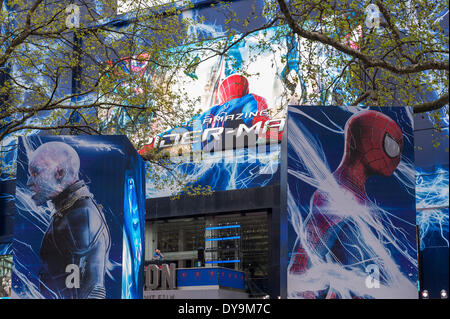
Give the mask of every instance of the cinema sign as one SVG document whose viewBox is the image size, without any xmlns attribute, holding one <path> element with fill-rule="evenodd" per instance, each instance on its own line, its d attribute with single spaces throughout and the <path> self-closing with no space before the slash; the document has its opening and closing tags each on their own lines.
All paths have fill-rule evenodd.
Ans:
<svg viewBox="0 0 450 319">
<path fill-rule="evenodd" d="M 148 266 L 145 272 L 145 290 L 158 290 L 156 289 L 165 290 L 172 290 L 177 288 L 176 283 L 176 276 L 177 276 L 175 264 L 171 263 L 173 264 L 167 265 L 169 264 L 163 264 L 160 269 L 160 266 L 153 264 Z"/>
</svg>

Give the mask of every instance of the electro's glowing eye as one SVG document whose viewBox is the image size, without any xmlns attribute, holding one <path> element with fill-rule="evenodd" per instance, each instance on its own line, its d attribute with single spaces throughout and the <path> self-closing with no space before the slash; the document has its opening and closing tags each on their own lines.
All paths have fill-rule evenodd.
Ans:
<svg viewBox="0 0 450 319">
<path fill-rule="evenodd" d="M 384 138 L 384 149 L 387 155 L 392 158 L 397 157 L 400 153 L 400 147 L 398 143 L 388 134 L 386 134 Z"/>
</svg>

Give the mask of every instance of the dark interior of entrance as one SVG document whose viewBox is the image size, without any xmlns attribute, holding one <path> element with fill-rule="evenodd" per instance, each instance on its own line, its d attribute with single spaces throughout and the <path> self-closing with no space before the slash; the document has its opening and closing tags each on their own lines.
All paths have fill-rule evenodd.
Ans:
<svg viewBox="0 0 450 319">
<path fill-rule="evenodd" d="M 149 242 L 150 246 L 147 251 L 153 252 L 156 248 L 160 249 L 164 256 L 164 261 L 174 263 L 180 268 L 205 267 L 225 267 L 245 272 L 247 292 L 253 297 L 268 295 L 269 249 L 268 215 L 266 211 L 257 211 L 255 212 L 244 212 L 196 216 L 185 218 L 174 218 L 151 221 L 148 226 Z M 152 256 L 147 256 L 145 260 L 151 260 Z"/>
</svg>

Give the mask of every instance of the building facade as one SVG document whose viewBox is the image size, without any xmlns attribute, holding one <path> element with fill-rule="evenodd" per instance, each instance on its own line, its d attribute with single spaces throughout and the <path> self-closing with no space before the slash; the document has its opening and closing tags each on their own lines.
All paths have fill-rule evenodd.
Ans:
<svg viewBox="0 0 450 319">
<path fill-rule="evenodd" d="M 182 85 L 191 99 L 200 98 L 194 106 L 199 113 L 190 122 L 148 139 L 148 144 L 140 151 L 142 155 L 149 149 L 163 149 L 173 155 L 165 165 L 171 168 L 170 172 L 159 165 L 147 163 L 146 198 L 145 261 L 151 265 L 155 249 L 160 249 L 166 262 L 175 264 L 178 269 L 201 267 L 209 268 L 220 267 L 242 272 L 245 276 L 245 292 L 251 297 L 269 296 L 289 298 L 288 276 L 292 254 L 296 249 L 293 237 L 296 230 L 289 218 L 287 203 L 288 165 L 287 115 L 288 105 L 310 104 L 303 97 L 315 87 L 307 81 L 302 81 L 302 42 L 296 37 L 283 37 L 269 49 L 261 50 L 257 45 L 259 39 L 278 33 L 281 27 L 272 27 L 265 33 L 256 33 L 230 49 L 226 56 L 216 56 L 183 75 Z M 414 115 L 414 161 L 408 163 L 409 175 L 416 173 L 415 189 L 410 188 L 416 195 L 417 221 L 412 223 L 418 226 L 418 270 L 419 290 L 428 289 L 435 298 L 442 288 L 448 290 L 448 258 L 439 258 L 448 253 L 448 116 L 445 121 L 445 113 L 439 131 L 430 115 Z M 229 8 L 214 8 L 215 1 L 193 1 L 194 7 L 181 9 L 181 15 L 202 21 L 188 30 L 193 39 L 207 39 L 211 43 L 222 40 L 226 33 L 227 17 L 224 12 L 238 12 L 240 21 L 251 21 L 244 27 L 242 23 L 233 22 L 232 27 L 239 35 L 268 21 L 261 16 L 265 1 L 231 0 Z M 11 255 L 13 209 L 15 184 L 12 178 L 4 178 L 2 184 L 3 202 L 0 229 L 0 254 Z M 118 31 L 126 29 L 131 20 L 133 7 L 96 8 L 99 17 L 108 17 L 98 23 Z M 80 89 L 76 79 L 89 71 L 74 68 L 68 77 L 72 79 L 68 91 L 75 92 Z M 104 122 L 126 122 L 127 118 L 119 108 L 104 118 Z M 131 59 L 124 67 L 125 72 L 147 72 L 147 65 L 134 64 Z M 329 97 L 316 104 L 338 104 Z M 5 151 L 5 161 L 14 161 L 16 157 Z M 340 123 L 335 130 L 343 130 L 345 123 Z M 291 81 L 296 77 L 300 78 L 298 82 Z M 98 59 L 108 60 L 104 55 Z M 126 40 L 114 38 L 117 42 Z"/>
</svg>

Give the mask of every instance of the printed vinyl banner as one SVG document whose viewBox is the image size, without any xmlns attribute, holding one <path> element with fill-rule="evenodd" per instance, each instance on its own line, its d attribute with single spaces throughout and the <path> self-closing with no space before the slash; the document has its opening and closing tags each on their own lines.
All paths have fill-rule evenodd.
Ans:
<svg viewBox="0 0 450 319">
<path fill-rule="evenodd" d="M 418 274 L 416 228 L 413 116 L 411 108 L 395 107 L 372 108 L 297 106 L 288 109 L 288 194 L 289 244 L 290 258 L 287 271 L 288 298 L 418 298 Z"/>
<path fill-rule="evenodd" d="M 170 150 L 177 155 L 182 147 L 182 151 L 207 152 L 223 150 L 270 143 L 275 144 L 281 141 L 285 120 L 283 116 L 272 118 L 270 112 L 274 110 L 269 108 L 267 101 L 264 97 L 249 92 L 249 83 L 246 76 L 235 74 L 226 78 L 219 87 L 220 97 L 220 103 L 193 118 L 182 126 L 170 130 L 150 139 L 150 143 L 143 148 L 140 153 L 145 153 L 147 149 L 158 148 L 162 150 Z"/>
<path fill-rule="evenodd" d="M 279 183 L 280 177 L 280 155 L 281 145 L 277 143 L 273 145 L 264 145 L 256 147 L 241 148 L 208 154 L 202 154 L 198 160 L 190 160 L 185 157 L 171 158 L 164 167 L 147 161 L 147 168 L 146 193 L 147 198 L 156 198 L 189 194 L 193 194 L 196 189 L 204 194 L 214 191 L 223 191 L 267 186 Z"/>
<path fill-rule="evenodd" d="M 296 101 L 305 96 L 309 87 L 301 75 L 301 58 L 299 54 L 301 45 L 295 37 L 280 38 L 268 48 L 263 49 L 257 44 L 274 36 L 282 29 L 271 28 L 264 32 L 255 33 L 231 48 L 225 56 L 211 56 L 210 48 L 218 45 L 226 34 L 217 30 L 208 35 L 219 39 L 206 41 L 203 49 L 198 49 L 195 44 L 190 47 L 176 47 L 175 51 L 184 50 L 198 52 L 195 56 L 190 57 L 195 68 L 187 70 L 179 70 L 175 77 L 176 83 L 173 89 L 176 94 L 185 97 L 185 103 L 179 106 L 188 113 L 191 106 L 198 116 L 182 126 L 191 131 L 209 128 L 239 129 L 240 124 L 244 124 L 249 128 L 257 123 L 275 120 L 266 124 L 276 127 L 276 120 L 284 117 L 288 101 Z M 144 53 L 135 57 L 124 57 L 119 61 L 107 61 L 115 66 L 115 71 L 124 73 L 124 80 L 118 85 L 129 90 L 131 96 L 142 91 L 141 87 L 132 87 L 125 81 L 126 75 L 132 73 L 140 76 L 144 81 L 164 83 L 166 80 L 156 73 L 153 66 L 148 62 L 149 54 Z M 110 123 L 123 128 L 130 120 L 120 106 L 105 112 L 98 112 L 105 128 Z M 144 152 L 150 148 L 167 148 L 181 142 L 174 136 L 167 136 L 171 141 L 160 145 L 160 139 L 164 133 L 157 136 L 148 136 L 148 143 L 140 152 Z M 258 137 L 276 139 L 276 133 L 269 134 L 263 127 L 257 129 Z M 159 133 L 172 128 L 156 121 L 155 127 Z M 205 29 L 215 30 L 211 25 L 205 25 Z M 210 133 L 216 136 L 221 134 L 216 130 Z M 238 135 L 235 130 L 234 137 Z"/>
<path fill-rule="evenodd" d="M 179 47 L 175 49 L 198 52 L 190 57 L 195 68 L 187 70 L 179 70 L 176 76 L 177 81 L 173 89 L 179 96 L 184 96 L 185 103 L 179 106 L 189 114 L 199 114 L 192 118 L 186 118 L 180 115 L 179 127 L 166 127 L 167 123 L 156 119 L 152 125 L 159 134 L 155 136 L 148 136 L 140 153 L 144 154 L 150 149 L 158 149 L 175 154 L 179 153 L 180 148 L 184 151 L 216 151 L 270 142 L 275 143 L 281 139 L 284 126 L 286 107 L 289 101 L 298 101 L 301 97 L 305 98 L 309 87 L 301 75 L 301 59 L 299 55 L 301 44 L 296 37 L 286 37 L 273 42 L 270 47 L 263 49 L 258 44 L 265 39 L 273 37 L 282 29 L 272 28 L 264 32 L 257 32 L 234 46 L 223 56 L 211 56 L 210 48 L 218 45 L 226 34 L 217 30 L 210 35 L 219 39 L 206 41 L 204 49 L 200 49 L 193 45 L 189 47 Z M 124 74 L 124 81 L 120 82 L 120 87 L 130 91 L 130 96 L 141 93 L 142 88 L 133 86 L 126 82 L 126 74 L 136 74 L 145 81 L 165 83 L 165 81 L 148 61 L 149 55 L 143 52 L 140 56 L 122 58 L 120 61 L 108 61 L 115 71 Z M 124 128 L 131 120 L 119 106 L 98 114 L 102 121 L 101 128 L 119 127 Z M 205 29 L 216 30 L 210 25 L 205 25 Z"/>
<path fill-rule="evenodd" d="M 417 220 L 419 244 L 420 291 L 428 290 L 429 299 L 441 299 L 441 290 L 449 291 L 449 159 L 448 155 L 449 137 L 449 128 L 448 107 L 444 107 L 438 111 L 439 117 L 435 117 L 432 113 L 419 114 L 415 115 L 415 135 L 416 195 Z"/>
<path fill-rule="evenodd" d="M 115 298 L 142 298 L 143 280 L 143 261 L 145 198 L 144 164 L 142 160 L 125 136 L 32 136 L 19 138 L 13 249 L 14 260 L 12 280 L 13 298 Z"/>
<path fill-rule="evenodd" d="M 219 191 L 257 187 L 262 187 L 279 181 L 278 176 L 280 145 L 285 125 L 285 117 L 271 118 L 266 99 L 248 92 L 248 80 L 242 75 L 232 75 L 224 80 L 219 88 L 223 104 L 216 105 L 205 112 L 197 116 L 183 126 L 175 128 L 153 138 L 151 143 L 138 152 L 144 154 L 148 149 L 157 148 L 163 152 L 168 152 L 171 156 L 162 169 L 161 165 L 152 164 L 148 165 L 147 189 L 146 194 L 147 198 L 154 198 L 184 194 L 191 189 L 195 189 Z M 166 181 L 161 184 L 161 178 Z M 171 171 L 166 170 L 169 166 Z"/>
<path fill-rule="evenodd" d="M 419 244 L 420 250 L 435 247 L 444 247 L 448 249 L 449 244 L 449 174 L 448 169 L 439 166 L 432 170 L 424 170 L 420 168 L 416 168 L 416 195 L 417 217 L 417 224 L 419 228 Z"/>
</svg>

